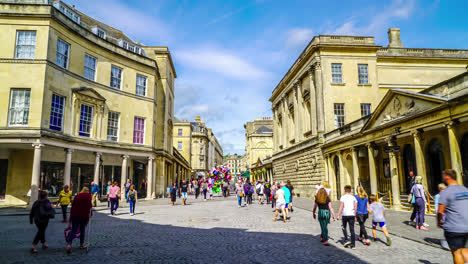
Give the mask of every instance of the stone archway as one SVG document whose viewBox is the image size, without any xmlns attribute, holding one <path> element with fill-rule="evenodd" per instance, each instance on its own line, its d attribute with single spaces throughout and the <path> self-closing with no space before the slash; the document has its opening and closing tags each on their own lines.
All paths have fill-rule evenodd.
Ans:
<svg viewBox="0 0 468 264">
<path fill-rule="evenodd" d="M 461 141 L 460 147 L 462 163 L 463 170 L 462 172 L 463 184 L 468 187 L 468 133 L 465 133 L 462 138 Z"/>
<path fill-rule="evenodd" d="M 440 142 L 438 139 L 432 139 L 428 145 L 427 150 L 427 161 L 428 173 L 427 177 L 428 185 L 428 190 L 432 194 L 438 193 L 437 185 L 442 182 L 443 182 L 442 178 L 441 173 L 445 168 L 445 162 L 442 144 Z"/>
<path fill-rule="evenodd" d="M 417 169 L 416 164 L 415 155 L 413 147 L 409 144 L 404 145 L 403 153 L 404 171 L 404 176 L 406 180 L 406 191 L 409 193 L 411 189 L 411 183 L 410 172 L 413 172 L 415 176 L 419 174 L 417 174 Z"/>
<path fill-rule="evenodd" d="M 340 164 L 339 157 L 337 156 L 335 156 L 333 160 L 334 171 L 336 184 L 336 191 L 337 197 L 340 197 L 341 195 L 341 189 L 340 172 Z"/>
</svg>

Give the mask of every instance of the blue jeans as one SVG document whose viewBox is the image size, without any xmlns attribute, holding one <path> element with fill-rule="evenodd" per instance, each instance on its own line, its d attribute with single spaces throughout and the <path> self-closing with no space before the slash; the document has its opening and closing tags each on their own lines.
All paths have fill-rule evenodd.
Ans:
<svg viewBox="0 0 468 264">
<path fill-rule="evenodd" d="M 242 202 L 242 198 L 239 194 L 237 195 L 238 199 L 238 206 L 241 206 Z"/>
<path fill-rule="evenodd" d="M 119 201 L 118 198 L 110 198 L 111 206 L 111 214 L 113 214 L 117 209 L 119 205 Z"/>
<path fill-rule="evenodd" d="M 417 197 L 415 202 L 414 206 L 416 210 L 416 226 L 423 226 L 424 222 L 425 212 L 425 203 L 423 199 L 424 198 Z"/>
<path fill-rule="evenodd" d="M 129 200 L 130 204 L 130 213 L 134 213 L 135 212 L 135 208 L 136 200 Z"/>
</svg>

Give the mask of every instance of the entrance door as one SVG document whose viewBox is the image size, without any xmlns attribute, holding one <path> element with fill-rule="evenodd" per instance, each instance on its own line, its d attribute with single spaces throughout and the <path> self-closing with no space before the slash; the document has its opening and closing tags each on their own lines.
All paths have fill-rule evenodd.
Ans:
<svg viewBox="0 0 468 264">
<path fill-rule="evenodd" d="M 0 159 L 0 200 L 5 200 L 6 190 L 7 177 L 8 169 L 8 159 Z"/>
<path fill-rule="evenodd" d="M 333 161 L 334 165 L 335 178 L 336 182 L 336 188 L 337 196 L 340 197 L 341 195 L 341 188 L 340 177 L 340 173 L 339 158 L 336 156 L 335 156 Z"/>
<path fill-rule="evenodd" d="M 460 146 L 461 150 L 463 173 L 463 180 L 464 186 L 467 186 L 468 188 L 468 133 L 466 133 L 462 138 Z"/>
<path fill-rule="evenodd" d="M 413 172 L 415 176 L 418 175 L 416 166 L 415 155 L 412 146 L 408 144 L 407 143 L 404 147 L 403 155 L 404 165 L 404 176 L 406 180 L 406 189 L 408 193 L 410 192 L 411 188 L 411 183 L 410 172 Z"/>
<path fill-rule="evenodd" d="M 441 143 L 437 139 L 433 139 L 429 144 L 427 151 L 428 153 L 428 168 L 429 166 L 428 175 L 428 185 L 429 191 L 432 195 L 438 192 L 437 185 L 443 182 L 441 174 L 444 169 L 445 171 L 445 164 L 444 155 Z"/>
</svg>

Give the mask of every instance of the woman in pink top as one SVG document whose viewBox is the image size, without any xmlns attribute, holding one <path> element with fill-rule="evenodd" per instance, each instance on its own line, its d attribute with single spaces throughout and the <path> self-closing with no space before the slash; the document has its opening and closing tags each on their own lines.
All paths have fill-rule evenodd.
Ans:
<svg viewBox="0 0 468 264">
<path fill-rule="evenodd" d="M 114 215 L 119 205 L 120 193 L 120 189 L 117 182 L 115 181 L 112 185 L 109 190 L 109 195 L 111 203 L 111 215 Z"/>
</svg>

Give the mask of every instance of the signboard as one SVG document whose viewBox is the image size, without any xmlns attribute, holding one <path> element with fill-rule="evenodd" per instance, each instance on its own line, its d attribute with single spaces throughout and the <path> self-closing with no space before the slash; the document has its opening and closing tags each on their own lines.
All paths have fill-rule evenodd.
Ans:
<svg viewBox="0 0 468 264">
<path fill-rule="evenodd" d="M 400 146 L 384 146 L 384 152 L 387 153 L 396 152 L 400 152 L 401 148 Z"/>
</svg>

